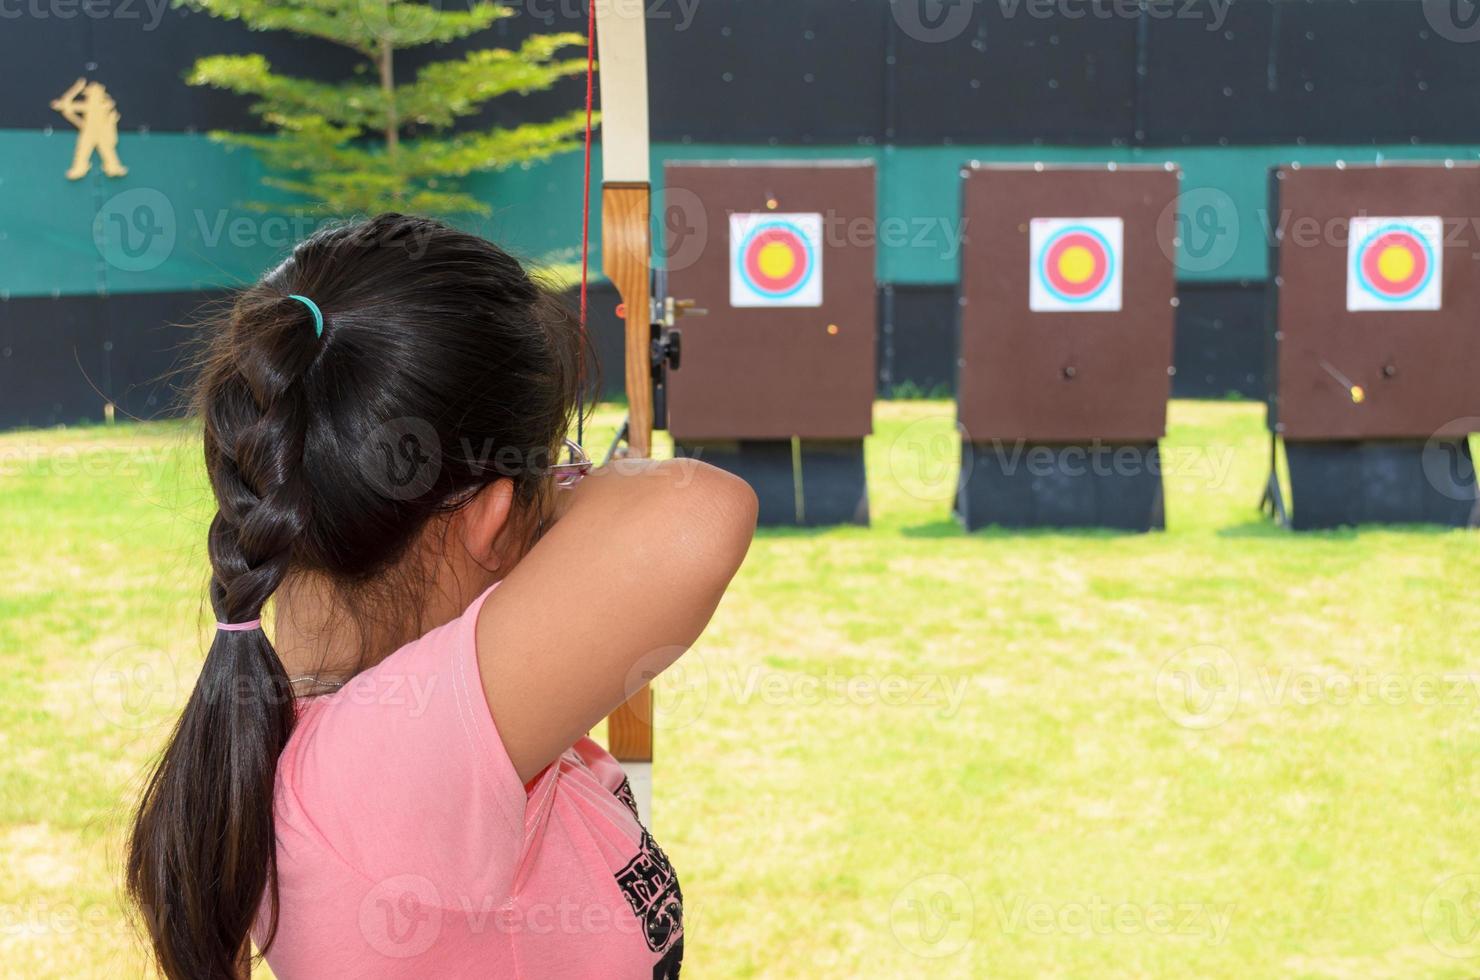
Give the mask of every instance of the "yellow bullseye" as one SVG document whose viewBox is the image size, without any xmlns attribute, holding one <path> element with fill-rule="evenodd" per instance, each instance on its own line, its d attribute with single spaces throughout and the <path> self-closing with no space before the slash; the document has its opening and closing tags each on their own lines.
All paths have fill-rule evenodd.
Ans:
<svg viewBox="0 0 1480 980">
<path fill-rule="evenodd" d="M 1065 281 L 1076 284 L 1090 280 L 1095 268 L 1095 258 L 1089 249 L 1076 244 L 1063 250 L 1058 261 L 1059 273 Z"/>
<path fill-rule="evenodd" d="M 796 263 L 796 258 L 791 248 L 781 242 L 771 242 L 762 247 L 757 258 L 757 266 L 766 277 L 773 280 L 783 279 L 793 271 Z"/>
<path fill-rule="evenodd" d="M 1404 282 L 1411 276 L 1415 268 L 1415 260 L 1411 250 L 1397 245 L 1389 245 L 1382 250 L 1378 257 L 1377 266 L 1379 274 L 1388 282 Z"/>
</svg>

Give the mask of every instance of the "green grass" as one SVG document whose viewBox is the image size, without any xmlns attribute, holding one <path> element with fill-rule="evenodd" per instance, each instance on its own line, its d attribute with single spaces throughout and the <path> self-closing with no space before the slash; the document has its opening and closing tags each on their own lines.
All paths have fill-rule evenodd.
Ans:
<svg viewBox="0 0 1480 980">
<path fill-rule="evenodd" d="M 1262 524 L 1256 512 L 1266 450 L 1260 406 L 1233 403 L 1173 404 L 1165 534 L 960 532 L 949 516 L 955 453 L 949 403 L 881 403 L 868 456 L 874 527 L 763 532 L 704 640 L 658 688 L 656 833 L 681 872 L 688 909 L 687 972 L 699 977 L 1467 977 L 1480 973 L 1480 938 L 1472 935 L 1480 860 L 1469 802 L 1480 792 L 1480 693 L 1469 673 L 1480 640 L 1478 535 L 1408 527 L 1297 535 Z M 6 975 L 68 977 L 137 975 L 141 959 L 120 917 L 116 883 L 120 828 L 140 771 L 186 691 L 202 649 L 205 499 L 189 429 L 155 426 L 0 435 L 0 925 Z"/>
</svg>

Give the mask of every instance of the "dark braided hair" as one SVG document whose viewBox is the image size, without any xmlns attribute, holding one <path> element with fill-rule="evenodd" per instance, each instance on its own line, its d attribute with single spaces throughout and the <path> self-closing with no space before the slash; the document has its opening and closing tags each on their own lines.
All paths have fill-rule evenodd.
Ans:
<svg viewBox="0 0 1480 980">
<path fill-rule="evenodd" d="M 388 214 L 315 234 L 241 297 L 207 336 L 194 399 L 204 427 L 205 462 L 219 510 L 209 526 L 210 603 L 218 621 L 235 624 L 255 620 L 287 577 L 304 574 L 322 577 L 351 596 L 395 570 L 432 518 L 449 512 L 497 479 L 512 479 L 518 505 L 535 508 L 548 484 L 544 468 L 578 410 L 585 341 L 569 315 L 512 257 L 483 239 L 426 219 Z M 277 924 L 273 794 L 277 762 L 296 719 L 290 679 L 264 631 L 218 631 L 173 736 L 147 782 L 130 837 L 126 876 L 162 973 L 173 980 L 242 977 L 250 931 L 266 899 L 268 946 Z M 289 294 L 311 296 L 325 319 L 319 338 L 310 309 Z M 415 621 L 415 601 L 402 601 L 396 611 Z"/>
</svg>

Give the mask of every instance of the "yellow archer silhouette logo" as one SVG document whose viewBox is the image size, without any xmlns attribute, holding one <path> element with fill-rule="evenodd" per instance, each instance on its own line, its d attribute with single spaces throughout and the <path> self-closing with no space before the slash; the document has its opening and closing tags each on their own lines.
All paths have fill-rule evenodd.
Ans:
<svg viewBox="0 0 1480 980">
<path fill-rule="evenodd" d="M 114 102 L 102 84 L 79 78 L 61 97 L 51 103 L 51 107 L 60 113 L 79 130 L 72 166 L 65 174 L 69 180 L 79 180 L 90 172 L 92 154 L 96 151 L 101 160 L 104 173 L 110 177 L 122 177 L 129 172 L 117 156 L 119 114 Z"/>
</svg>

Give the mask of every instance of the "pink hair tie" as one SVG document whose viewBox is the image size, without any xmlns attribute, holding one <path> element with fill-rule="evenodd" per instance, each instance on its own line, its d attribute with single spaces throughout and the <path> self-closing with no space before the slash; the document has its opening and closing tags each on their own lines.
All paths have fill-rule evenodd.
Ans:
<svg viewBox="0 0 1480 980">
<path fill-rule="evenodd" d="M 216 625 L 218 630 L 230 632 L 244 632 L 259 629 L 261 625 L 261 618 L 241 623 L 224 623 L 218 622 Z"/>
</svg>

